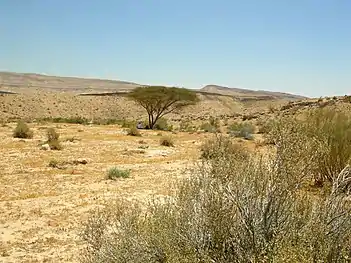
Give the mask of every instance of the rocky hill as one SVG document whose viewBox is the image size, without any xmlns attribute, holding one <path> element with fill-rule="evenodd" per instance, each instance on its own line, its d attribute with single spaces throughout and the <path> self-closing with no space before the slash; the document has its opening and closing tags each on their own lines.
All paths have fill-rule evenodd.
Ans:
<svg viewBox="0 0 351 263">
<path fill-rule="evenodd" d="M 272 100 L 276 99 L 297 100 L 306 99 L 306 97 L 286 93 L 266 91 L 258 90 L 258 91 L 246 89 L 236 88 L 232 88 L 215 85 L 208 85 L 204 87 L 199 91 L 220 94 L 232 96 L 237 97 L 243 100 Z"/>
<path fill-rule="evenodd" d="M 144 118 L 145 111 L 129 100 L 125 98 L 124 94 L 141 85 L 136 83 L 122 81 L 68 77 L 63 77 L 32 74 L 0 72 L 0 119 L 20 118 L 67 117 L 77 116 L 91 119 L 98 118 Z M 189 107 L 176 114 L 169 116 L 174 119 L 179 119 L 185 116 L 189 116 L 193 119 L 202 119 L 211 116 L 234 116 L 240 114 L 249 114 L 253 112 L 263 112 L 273 106 L 279 107 L 290 101 L 295 101 L 304 97 L 287 94 L 262 91 L 255 91 L 209 85 L 197 91 L 201 102 L 196 105 Z"/>
</svg>

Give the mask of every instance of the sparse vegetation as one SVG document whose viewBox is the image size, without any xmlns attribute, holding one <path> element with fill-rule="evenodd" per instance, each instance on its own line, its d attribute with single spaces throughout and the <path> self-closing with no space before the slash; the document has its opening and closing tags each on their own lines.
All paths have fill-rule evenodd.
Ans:
<svg viewBox="0 0 351 263">
<path fill-rule="evenodd" d="M 141 134 L 139 130 L 134 126 L 133 126 L 127 129 L 127 135 L 132 136 L 141 136 Z"/>
<path fill-rule="evenodd" d="M 192 123 L 188 120 L 182 120 L 180 123 L 179 127 L 179 131 L 186 132 L 193 132 L 195 130 L 191 124 Z"/>
<path fill-rule="evenodd" d="M 160 140 L 160 144 L 161 146 L 174 147 L 174 142 L 172 137 L 170 136 L 163 136 Z"/>
<path fill-rule="evenodd" d="M 148 117 L 149 128 L 153 129 L 158 120 L 165 115 L 176 111 L 188 105 L 195 104 L 198 100 L 196 93 L 190 90 L 179 88 L 174 87 L 170 88 L 161 86 L 147 86 L 145 87 L 138 87 L 128 94 L 129 98 L 135 101 L 147 111 Z"/>
<path fill-rule="evenodd" d="M 21 110 L 16 103 L 13 111 L 6 108 L 2 111 L 8 127 L 0 127 L 0 163 L 3 173 L 0 179 L 3 190 L 0 200 L 2 215 L 0 227 L 4 228 L 6 241 L 0 249 L 5 261 L 20 262 L 25 258 L 34 261 L 70 262 L 77 260 L 77 250 L 83 250 L 81 263 L 110 262 L 200 262 L 204 263 L 225 262 L 351 262 L 351 210 L 350 147 L 350 105 L 343 96 L 317 103 L 318 98 L 291 102 L 291 107 L 282 112 L 278 108 L 280 104 L 273 101 L 277 108 L 269 112 L 268 100 L 255 101 L 251 99 L 247 101 L 234 100 L 229 96 L 216 97 L 199 92 L 202 102 L 200 107 L 190 107 L 179 114 L 167 114 L 168 121 L 162 118 L 154 125 L 154 131 L 136 129 L 137 123 L 145 118 L 138 109 L 123 109 L 126 94 L 105 97 L 112 107 L 107 109 L 100 96 L 84 98 L 92 102 L 91 113 L 83 109 L 76 111 L 89 117 L 88 126 L 62 123 L 37 125 L 30 116 L 37 114 L 75 114 L 75 110 L 67 103 L 57 102 L 57 106 L 68 106 L 66 111 L 56 108 L 48 110 L 52 102 L 49 97 L 30 112 L 21 114 L 30 109 L 23 95 Z M 11 139 L 16 119 L 8 118 L 12 114 L 23 117 L 34 132 L 36 140 Z M 80 226 L 75 223 L 84 220 L 92 207 L 100 207 L 96 214 L 92 211 L 83 234 L 84 243 L 75 238 Z M 66 147 L 64 151 L 51 151 L 45 137 L 48 127 L 56 128 L 47 136 Z M 255 141 L 247 141 L 241 136 L 244 123 L 252 125 L 250 133 L 255 135 Z M 125 137 L 129 128 L 142 132 L 143 137 Z M 241 122 L 242 116 L 255 111 L 256 120 Z M 174 124 L 185 132 L 169 132 L 168 123 Z M 211 134 L 197 129 L 205 121 Z M 33 247 L 33 235 L 45 238 L 35 238 L 35 252 L 28 257 L 28 253 Z M 106 116 L 116 116 L 122 119 L 95 119 Z M 233 136 L 217 131 L 233 130 Z M 13 103 L 7 94 L 4 103 Z M 52 248 L 61 248 L 58 253 L 52 253 Z M 25 253 L 12 253 L 24 248 Z M 206 115 L 198 112 L 206 107 Z M 176 148 L 168 148 L 174 140 Z M 84 106 L 77 98 L 77 107 Z M 209 114 L 218 117 L 207 120 Z M 105 124 L 120 124 L 111 126 L 97 126 Z"/>
<path fill-rule="evenodd" d="M 123 119 L 121 124 L 122 128 L 136 128 L 136 122 L 131 120 Z"/>
<path fill-rule="evenodd" d="M 16 138 L 30 139 L 33 138 L 33 132 L 24 121 L 20 120 L 21 121 L 18 121 L 17 125 L 13 133 L 13 137 Z"/>
<path fill-rule="evenodd" d="M 253 133 L 255 132 L 255 128 L 252 124 L 247 122 L 243 122 L 239 123 L 235 122 L 228 127 L 228 133 L 233 136 L 243 138 L 248 140 L 252 140 L 253 138 Z"/>
<path fill-rule="evenodd" d="M 111 167 L 107 172 L 107 179 L 114 180 L 118 179 L 119 178 L 129 178 L 130 176 L 130 171 L 128 170 L 124 170 L 120 169 L 117 167 Z"/>
<path fill-rule="evenodd" d="M 59 135 L 54 128 L 49 128 L 47 131 L 47 142 L 46 142 L 50 147 L 51 150 L 62 150 L 63 147 L 62 146 L 59 140 Z"/>
<path fill-rule="evenodd" d="M 216 136 L 206 141 L 202 144 L 200 149 L 201 151 L 201 158 L 206 159 L 223 158 L 226 156 L 230 156 L 234 158 L 239 159 L 244 161 L 245 160 L 249 157 L 247 150 L 242 146 L 236 143 L 234 143 L 229 139 L 231 138 L 226 137 L 223 135 L 216 135 Z"/>
<path fill-rule="evenodd" d="M 216 142 L 212 151 L 217 153 L 207 160 L 187 179 L 179 183 L 177 194 L 171 198 L 154 199 L 144 210 L 140 205 L 119 201 L 105 209 L 96 211 L 90 218 L 82 235 L 87 245 L 81 259 L 82 263 L 108 262 L 215 262 L 346 262 L 350 259 L 351 243 L 351 222 L 350 205 L 342 195 L 331 194 L 324 197 L 315 197 L 304 193 L 301 187 L 302 177 L 296 175 L 296 171 L 287 168 L 291 160 L 280 159 L 280 152 L 275 156 L 256 156 L 249 154 L 245 161 L 230 154 L 226 149 L 227 145 Z"/>
<path fill-rule="evenodd" d="M 161 119 L 158 119 L 154 126 L 154 129 L 157 130 L 167 131 L 171 131 L 173 130 L 173 126 L 169 124 L 168 123 L 167 119 L 163 118 L 159 118 Z"/>
<path fill-rule="evenodd" d="M 215 133 L 220 131 L 219 128 L 219 120 L 217 118 L 211 117 L 210 117 L 209 121 L 202 124 L 200 128 L 202 130 L 205 132 Z"/>
<path fill-rule="evenodd" d="M 59 164 L 59 162 L 57 160 L 54 159 L 50 160 L 50 161 L 48 166 L 52 168 L 57 168 Z"/>
<path fill-rule="evenodd" d="M 78 116 L 74 116 L 66 118 L 62 117 L 48 118 L 44 118 L 37 120 L 40 122 L 44 122 L 61 123 L 80 124 L 84 124 L 85 125 L 89 123 L 89 120 L 86 118 Z"/>
</svg>

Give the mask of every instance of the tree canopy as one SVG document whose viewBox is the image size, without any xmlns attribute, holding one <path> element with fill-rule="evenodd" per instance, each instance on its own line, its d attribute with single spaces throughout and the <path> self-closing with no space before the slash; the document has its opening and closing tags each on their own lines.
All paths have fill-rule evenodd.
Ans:
<svg viewBox="0 0 351 263">
<path fill-rule="evenodd" d="M 143 87 L 138 87 L 128 94 L 128 97 L 132 99 L 140 105 L 146 110 L 148 114 L 149 128 L 152 129 L 158 120 L 165 115 L 175 111 L 185 106 L 193 104 L 197 102 L 198 98 L 195 92 L 184 88 L 169 87 L 159 86 L 145 86 Z"/>
</svg>

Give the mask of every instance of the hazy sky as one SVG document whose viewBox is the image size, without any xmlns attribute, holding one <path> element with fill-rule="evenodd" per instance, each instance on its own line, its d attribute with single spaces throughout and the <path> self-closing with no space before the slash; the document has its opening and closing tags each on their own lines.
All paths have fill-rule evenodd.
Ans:
<svg viewBox="0 0 351 263">
<path fill-rule="evenodd" d="M 316 97 L 335 94 L 342 95 L 351 93 L 351 0 L 179 0 L 0 0 L 0 71 L 30 72 L 69 76 L 93 77 L 125 80 L 145 84 L 158 84 L 182 86 L 189 88 L 199 88 L 207 84 L 217 84 L 226 86 L 289 92 Z"/>
</svg>

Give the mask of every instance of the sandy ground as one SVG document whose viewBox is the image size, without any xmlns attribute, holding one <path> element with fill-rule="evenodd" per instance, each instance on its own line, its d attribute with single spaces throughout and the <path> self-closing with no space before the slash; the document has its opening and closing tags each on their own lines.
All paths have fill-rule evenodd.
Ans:
<svg viewBox="0 0 351 263">
<path fill-rule="evenodd" d="M 199 147 L 205 138 L 211 134 L 168 133 L 174 138 L 175 147 L 167 147 L 159 145 L 160 136 L 155 131 L 142 131 L 142 137 L 135 137 L 127 136 L 124 130 L 116 126 L 90 126 L 57 124 L 31 124 L 34 134 L 34 139 L 18 139 L 12 138 L 12 132 L 15 124 L 0 126 L 0 262 L 77 262 L 79 249 L 82 245 L 78 235 L 82 222 L 86 220 L 89 210 L 113 198 L 124 198 L 145 201 L 153 195 L 163 195 L 168 194 L 173 181 L 182 176 L 190 169 L 199 155 Z M 46 127 L 56 127 L 61 136 L 65 148 L 61 151 L 46 151 L 41 149 L 39 145 L 45 141 Z M 131 169 L 131 178 L 113 181 L 105 179 L 107 169 L 114 166 L 124 169 Z M 51 160 L 69 163 L 62 169 L 48 167 Z M 81 158 L 86 159 L 88 164 L 69 164 Z"/>
</svg>

